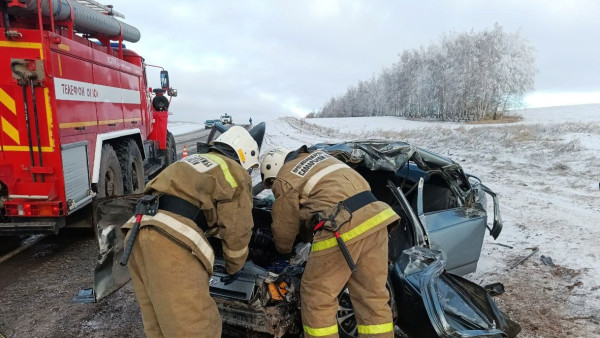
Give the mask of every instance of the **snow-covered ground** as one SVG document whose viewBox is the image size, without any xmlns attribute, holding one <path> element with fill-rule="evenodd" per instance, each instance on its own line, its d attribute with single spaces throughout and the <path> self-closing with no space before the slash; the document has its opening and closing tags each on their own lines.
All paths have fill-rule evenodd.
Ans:
<svg viewBox="0 0 600 338">
<path fill-rule="evenodd" d="M 197 123 L 191 122 L 183 122 L 177 121 L 171 122 L 171 120 L 168 124 L 168 128 L 171 133 L 176 136 L 194 132 L 205 129 L 205 128 L 204 124 Z"/>
<path fill-rule="evenodd" d="M 500 282 L 506 286 L 506 293 L 496 298 L 502 309 L 523 326 L 522 337 L 600 337 L 600 247 L 597 243 L 600 235 L 600 104 L 592 105 L 533 109 L 516 112 L 524 117 L 520 123 L 488 125 L 409 121 L 392 117 L 309 119 L 282 118 L 268 123 L 262 153 L 278 145 L 295 148 L 303 144 L 367 138 L 379 138 L 403 140 L 446 156 L 460 163 L 466 171 L 477 175 L 487 185 L 499 194 L 504 228 L 498 240 L 486 239 L 477 272 L 467 277 L 481 284 Z M 534 249 L 539 248 L 538 252 L 520 265 L 512 267 Z M 540 259 L 542 255 L 551 258 L 555 266 L 546 265 Z"/>
<path fill-rule="evenodd" d="M 370 136 L 377 132 L 390 130 L 397 131 L 425 128 L 439 127 L 447 129 L 462 128 L 470 129 L 480 126 L 479 124 L 472 124 L 453 122 L 432 122 L 414 121 L 388 116 L 382 116 L 380 117 L 331 118 L 319 119 L 305 119 L 306 122 L 328 127 L 340 132 L 351 133 L 355 133 Z M 570 122 L 600 122 L 600 104 L 592 104 L 590 105 L 568 106 L 517 110 L 510 113 L 524 117 L 522 121 L 514 123 L 518 125 L 543 123 L 546 124 L 560 124 Z M 490 124 L 491 127 L 506 126 L 506 124 Z"/>
</svg>

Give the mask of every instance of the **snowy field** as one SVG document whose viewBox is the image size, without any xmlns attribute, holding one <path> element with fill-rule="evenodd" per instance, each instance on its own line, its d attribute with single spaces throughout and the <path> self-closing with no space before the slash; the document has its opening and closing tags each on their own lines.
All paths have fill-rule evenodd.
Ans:
<svg viewBox="0 0 600 338">
<path fill-rule="evenodd" d="M 518 123 L 488 125 L 409 121 L 392 117 L 310 119 L 283 118 L 268 122 L 263 152 L 279 145 L 295 148 L 303 144 L 367 138 L 378 138 L 402 140 L 446 156 L 460 163 L 466 171 L 480 177 L 483 182 L 499 194 L 504 228 L 496 242 L 487 235 L 477 272 L 467 277 L 481 284 L 500 282 L 506 286 L 506 293 L 496 298 L 502 309 L 523 326 L 522 337 L 600 337 L 600 247 L 597 243 L 600 235 L 600 104 L 594 105 L 533 109 L 517 112 L 525 118 Z M 521 264 L 513 266 L 532 251 L 534 247 L 540 250 Z M 554 266 L 544 264 L 541 260 L 542 256 L 551 258 Z"/>
<path fill-rule="evenodd" d="M 175 121 L 173 122 L 169 121 L 168 126 L 168 130 L 174 135 L 181 135 L 194 132 L 205 129 L 205 127 L 203 123 L 185 122 Z"/>
<path fill-rule="evenodd" d="M 383 130 L 392 130 L 396 131 L 425 128 L 442 127 L 446 129 L 465 128 L 470 129 L 481 125 L 453 122 L 429 122 L 413 121 L 387 116 L 380 117 L 331 118 L 321 119 L 305 119 L 306 122 L 313 123 L 324 126 L 328 126 L 341 132 L 370 135 Z M 522 121 L 514 123 L 519 125 L 526 124 L 561 124 L 571 122 L 600 122 L 600 104 L 594 104 L 590 105 L 570 106 L 517 110 L 512 113 L 523 117 Z M 506 124 L 490 124 L 491 127 L 502 126 L 506 126 Z"/>
</svg>

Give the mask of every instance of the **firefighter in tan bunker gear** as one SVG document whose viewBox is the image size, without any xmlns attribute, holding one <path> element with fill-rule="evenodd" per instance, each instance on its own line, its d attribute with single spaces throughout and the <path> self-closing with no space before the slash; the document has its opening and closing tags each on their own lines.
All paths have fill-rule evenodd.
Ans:
<svg viewBox="0 0 600 338">
<path fill-rule="evenodd" d="M 170 165 L 146 185 L 144 192 L 148 194 L 160 195 L 157 214 L 153 216 L 143 216 L 139 232 L 128 264 L 138 302 L 141 309 L 145 333 L 149 337 L 221 337 L 222 324 L 216 304 L 209 294 L 209 281 L 213 271 L 214 253 L 205 236 L 214 236 L 221 239 L 227 272 L 232 275 L 242 268 L 248 254 L 248 245 L 253 225 L 251 213 L 252 209 L 251 179 L 247 170 L 258 165 L 258 147 L 256 142 L 244 128 L 233 126 L 213 142 L 208 153 L 191 155 Z M 131 229 L 134 217 L 124 225 L 124 229 Z"/>
<path fill-rule="evenodd" d="M 277 250 L 282 253 L 290 253 L 297 234 L 314 231 L 315 225 L 325 220 L 322 227 L 314 233 L 312 248 L 301 282 L 301 312 L 305 337 L 338 337 L 336 314 L 338 307 L 337 297 L 346 285 L 355 311 L 359 337 L 393 337 L 392 313 L 388 303 L 389 295 L 385 285 L 387 279 L 388 239 L 387 226 L 398 220 L 399 216 L 385 203 L 375 199 L 367 182 L 356 171 L 337 159 L 321 151 L 308 152 L 305 146 L 294 152 L 279 147 L 266 154 L 261 164 L 261 173 L 265 187 L 272 189 L 275 199 L 272 209 L 274 242 Z M 336 231 L 340 236 L 357 268 L 356 272 L 352 272 L 343 255 L 335 236 Z"/>
</svg>

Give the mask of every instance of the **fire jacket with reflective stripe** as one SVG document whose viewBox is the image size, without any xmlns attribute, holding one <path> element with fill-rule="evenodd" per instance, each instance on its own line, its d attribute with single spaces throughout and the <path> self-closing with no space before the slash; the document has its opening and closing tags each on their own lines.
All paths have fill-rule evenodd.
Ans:
<svg viewBox="0 0 600 338">
<path fill-rule="evenodd" d="M 220 153 L 212 152 L 205 154 L 194 154 L 171 164 L 145 186 L 144 194 L 169 194 L 183 199 L 197 206 L 204 214 L 208 224 L 207 236 L 221 238 L 227 272 L 231 274 L 239 270 L 245 262 L 248 254 L 248 245 L 253 227 L 251 178 L 241 165 Z M 141 226 L 153 225 L 176 241 L 190 248 L 211 274 L 215 256 L 203 233 L 192 220 L 161 210 L 156 216 L 146 216 L 142 219 Z M 131 229 L 133 218 L 123 227 Z"/>
<path fill-rule="evenodd" d="M 307 240 L 312 232 L 314 214 L 330 209 L 338 203 L 356 194 L 370 189 L 368 182 L 357 172 L 342 162 L 321 151 L 316 151 L 311 153 L 301 153 L 294 159 L 285 163 L 282 167 L 273 183 L 272 190 L 275 196 L 275 201 L 272 208 L 274 241 L 277 250 L 282 253 L 287 253 L 291 252 L 295 238 L 300 233 L 302 240 Z M 385 202 L 376 201 L 362 207 L 354 212 L 350 221 L 346 223 L 339 229 L 342 239 L 348 243 L 364 237 L 386 226 L 400 218 Z M 322 230 L 314 235 L 311 255 L 324 253 L 338 246 L 332 231 Z"/>
</svg>

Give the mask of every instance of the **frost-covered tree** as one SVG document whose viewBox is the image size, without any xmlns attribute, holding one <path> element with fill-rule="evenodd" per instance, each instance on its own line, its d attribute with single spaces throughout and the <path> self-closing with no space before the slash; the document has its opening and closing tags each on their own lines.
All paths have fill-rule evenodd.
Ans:
<svg viewBox="0 0 600 338">
<path fill-rule="evenodd" d="M 449 33 L 442 36 L 438 42 L 429 46 L 405 51 L 400 54 L 398 62 L 367 81 L 361 81 L 355 86 L 351 86 L 343 96 L 330 99 L 316 115 L 321 117 L 364 116 L 390 115 L 411 118 L 429 118 L 447 120 L 470 120 L 490 118 L 495 119 L 506 111 L 520 106 L 526 93 L 533 90 L 534 78 L 536 73 L 534 49 L 529 42 L 518 33 L 505 33 L 500 25 L 496 24 L 492 29 L 479 32 Z"/>
</svg>

